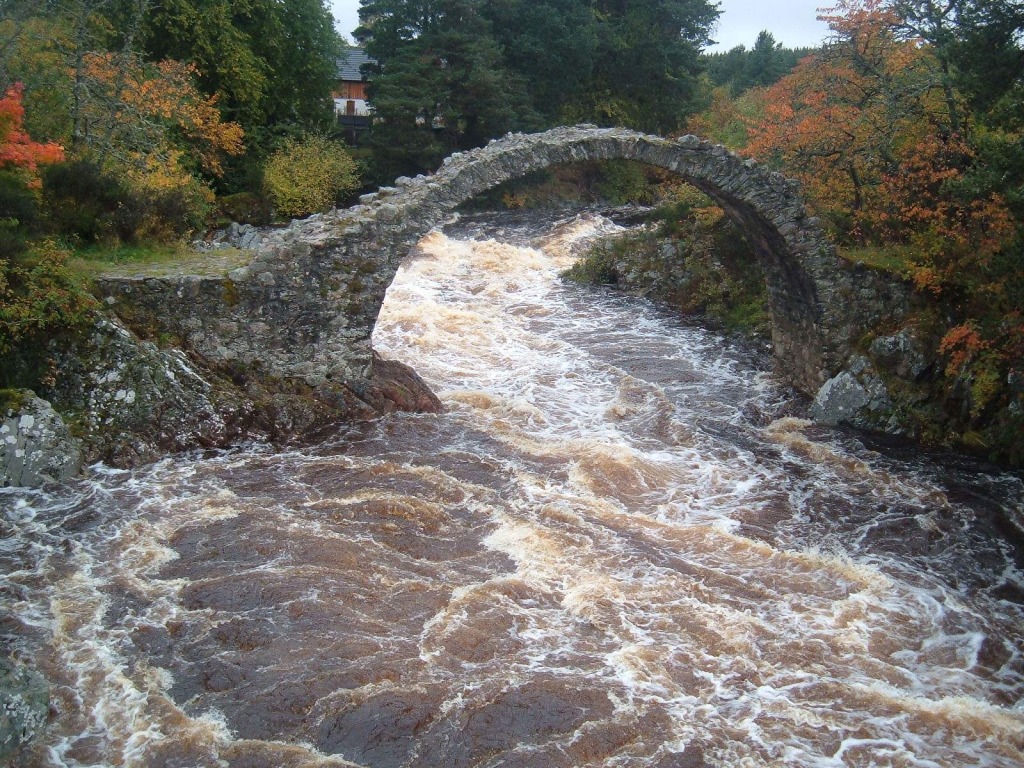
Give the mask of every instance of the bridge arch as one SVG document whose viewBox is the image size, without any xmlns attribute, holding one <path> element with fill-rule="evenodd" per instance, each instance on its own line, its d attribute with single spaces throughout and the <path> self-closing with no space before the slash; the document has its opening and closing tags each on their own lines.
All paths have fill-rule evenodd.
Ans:
<svg viewBox="0 0 1024 768">
<path fill-rule="evenodd" d="M 714 199 L 740 227 L 764 266 L 773 326 L 773 346 L 781 374 L 800 389 L 813 393 L 842 366 L 857 331 L 849 318 L 852 272 L 808 214 L 794 182 L 692 135 L 673 140 L 626 130 L 574 125 L 528 135 L 510 134 L 479 149 L 453 155 L 433 175 L 398 179 L 394 185 L 362 197 L 359 206 L 298 220 L 266 238 L 251 263 L 221 276 L 190 276 L 107 286 L 111 305 L 129 300 L 128 314 L 145 327 L 174 335 L 201 357 L 282 379 L 302 379 L 314 387 L 349 393 L 378 409 L 383 401 L 402 401 L 387 390 L 396 369 L 375 358 L 370 337 L 386 292 L 402 262 L 425 233 L 445 222 L 460 204 L 498 185 L 553 165 L 585 161 L 623 159 L 647 164 L 673 172 Z M 181 310 L 168 312 L 169 303 Z"/>
<path fill-rule="evenodd" d="M 842 262 L 816 220 L 808 215 L 796 183 L 716 145 L 691 135 L 672 140 L 624 129 L 602 129 L 592 126 L 573 126 L 530 135 L 510 134 L 481 148 L 450 156 L 434 175 L 398 180 L 395 186 L 361 198 L 362 205 L 350 214 L 357 218 L 370 217 L 385 228 L 410 226 L 412 233 L 377 231 L 377 238 L 394 241 L 388 248 L 392 253 L 381 275 L 389 285 L 395 271 L 417 239 L 446 218 L 457 206 L 501 184 L 553 165 L 594 160 L 627 159 L 671 171 L 709 196 L 738 224 L 761 262 L 766 277 L 773 330 L 773 348 L 784 376 L 803 390 L 813 392 L 839 368 L 845 353 L 841 330 L 844 323 L 833 300 L 843 272 Z"/>
</svg>

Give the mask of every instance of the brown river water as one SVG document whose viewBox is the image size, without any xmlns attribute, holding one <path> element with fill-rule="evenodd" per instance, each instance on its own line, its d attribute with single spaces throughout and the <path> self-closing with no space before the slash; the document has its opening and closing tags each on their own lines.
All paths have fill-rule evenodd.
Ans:
<svg viewBox="0 0 1024 768">
<path fill-rule="evenodd" d="M 314 447 L 279 452 L 265 446 L 173 457 L 131 473 L 98 466 L 59 492 L 0 489 L 0 630 L 5 641 L 53 681 L 52 724 L 16 765 L 268 768 L 330 766 L 479 768 L 773 766 L 1024 766 L 1024 478 L 959 457 L 934 456 L 809 423 L 805 402 L 773 378 L 768 353 L 615 293 L 564 285 L 557 274 L 573 262 L 572 244 L 612 224 L 590 215 L 571 220 L 469 217 L 425 239 L 392 286 L 373 340 L 379 352 L 414 366 L 445 402 L 442 416 L 397 414 Z"/>
</svg>

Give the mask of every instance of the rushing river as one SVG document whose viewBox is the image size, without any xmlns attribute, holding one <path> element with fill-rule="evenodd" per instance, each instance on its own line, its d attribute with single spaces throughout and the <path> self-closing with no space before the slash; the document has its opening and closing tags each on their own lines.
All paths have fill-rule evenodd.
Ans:
<svg viewBox="0 0 1024 768">
<path fill-rule="evenodd" d="M 594 217 L 527 225 L 513 218 L 468 220 L 426 238 L 394 283 L 374 337 L 377 350 L 414 366 L 444 401 L 445 415 L 395 415 L 313 448 L 281 452 L 262 446 L 212 454 L 176 456 L 132 473 L 98 467 L 60 492 L 0 491 L 2 637 L 54 681 L 51 725 L 18 765 L 269 768 L 326 766 L 695 768 L 701 766 L 1024 766 L 1024 561 L 1019 544 L 1024 508 L 1022 477 L 957 459 L 868 444 L 863 437 L 815 426 L 802 418 L 807 405 L 771 376 L 768 354 L 614 293 L 563 285 L 557 274 L 573 261 L 573 242 L 610 224 Z"/>
</svg>

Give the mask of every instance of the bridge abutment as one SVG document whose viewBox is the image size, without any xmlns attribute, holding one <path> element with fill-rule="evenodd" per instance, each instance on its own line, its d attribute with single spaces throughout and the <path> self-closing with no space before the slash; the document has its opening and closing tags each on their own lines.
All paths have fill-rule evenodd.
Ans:
<svg viewBox="0 0 1024 768">
<path fill-rule="evenodd" d="M 103 280 L 101 290 L 114 311 L 136 328 L 170 336 L 201 357 L 279 379 L 298 378 L 310 386 L 339 387 L 358 393 L 374 387 L 372 331 L 386 291 L 403 260 L 422 236 L 445 221 L 460 204 L 498 185 L 551 165 L 594 160 L 626 159 L 672 171 L 710 196 L 736 221 L 764 265 L 773 322 L 773 345 L 781 374 L 799 388 L 811 394 L 839 369 L 858 330 L 843 307 L 852 291 L 851 274 L 814 219 L 809 216 L 792 181 L 692 135 L 672 140 L 627 130 L 577 126 L 528 135 L 509 135 L 482 148 L 451 156 L 434 175 L 399 179 L 394 186 L 363 197 L 359 206 L 297 221 L 267 238 L 251 263 L 224 275 Z"/>
</svg>

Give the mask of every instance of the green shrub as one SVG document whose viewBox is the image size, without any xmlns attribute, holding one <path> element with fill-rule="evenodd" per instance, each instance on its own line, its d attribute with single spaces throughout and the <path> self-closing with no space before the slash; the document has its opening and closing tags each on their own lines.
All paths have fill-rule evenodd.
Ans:
<svg viewBox="0 0 1024 768">
<path fill-rule="evenodd" d="M 97 165 L 83 158 L 48 166 L 42 170 L 43 196 L 49 220 L 56 234 L 76 242 L 93 243 L 114 238 L 118 235 L 118 224 L 115 220 L 119 209 L 128 196 L 127 190 L 119 178 L 103 173 Z"/>
<path fill-rule="evenodd" d="M 602 177 L 598 184 L 598 191 L 602 197 L 615 205 L 631 203 L 649 204 L 654 202 L 654 189 L 641 164 L 625 160 L 612 160 L 603 163 L 600 169 Z"/>
<path fill-rule="evenodd" d="M 313 135 L 300 141 L 288 140 L 283 147 L 268 158 L 264 171 L 264 186 L 279 216 L 298 217 L 325 210 L 360 186 L 356 165 L 340 142 Z"/>
<path fill-rule="evenodd" d="M 48 166 L 43 171 L 43 195 L 50 224 L 55 234 L 73 243 L 86 245 L 100 243 L 122 242 L 133 243 L 142 240 L 174 240 L 203 227 L 210 210 L 210 192 L 200 181 L 193 179 L 177 186 L 141 187 L 134 185 L 124 177 L 101 169 L 86 158 Z"/>
<path fill-rule="evenodd" d="M 585 257 L 577 261 L 568 269 L 561 273 L 561 277 L 572 282 L 584 285 L 615 285 L 619 282 L 620 276 L 615 263 L 615 257 L 617 253 L 615 248 L 599 244 L 589 250 Z"/>
<path fill-rule="evenodd" d="M 0 259 L 11 258 L 27 250 L 27 237 L 37 224 L 38 212 L 35 195 L 27 187 L 24 179 L 15 173 L 0 171 Z"/>
<path fill-rule="evenodd" d="M 270 223 L 272 216 L 270 202 L 263 196 L 254 194 L 250 192 L 240 192 L 220 197 L 217 202 L 218 213 L 223 217 L 231 221 L 256 225 L 265 225 Z"/>
<path fill-rule="evenodd" d="M 119 237 L 122 242 L 136 242 L 150 240 L 165 242 L 180 239 L 198 230 L 203 229 L 212 210 L 208 187 L 194 179 L 180 186 L 152 189 L 133 189 L 114 216 Z"/>
<path fill-rule="evenodd" d="M 32 248 L 17 259 L 0 259 L 0 387 L 24 387 L 33 388 L 53 375 L 53 363 L 49 358 L 51 342 L 88 327 L 95 300 L 82 290 L 67 267 L 69 253 L 56 246 L 51 240 L 34 243 Z"/>
</svg>

